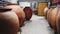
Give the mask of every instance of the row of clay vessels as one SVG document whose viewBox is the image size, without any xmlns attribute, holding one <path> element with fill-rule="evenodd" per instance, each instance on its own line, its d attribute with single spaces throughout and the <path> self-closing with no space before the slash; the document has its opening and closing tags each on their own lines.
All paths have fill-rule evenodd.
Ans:
<svg viewBox="0 0 60 34">
<path fill-rule="evenodd" d="M 30 7 L 25 7 L 24 12 L 23 9 L 18 5 L 17 4 L 9 4 L 3 7 L 0 7 L 0 34 L 17 34 L 18 33 L 18 31 L 20 29 L 20 26 L 22 26 L 24 24 L 24 19 L 26 18 L 26 20 L 30 20 L 31 17 L 32 17 L 32 9 Z M 27 9 L 25 10 L 25 9 Z M 26 13 L 28 13 L 26 14 Z M 28 14 L 28 15 L 27 15 Z M 27 17 L 27 18 L 26 17 Z"/>
<path fill-rule="evenodd" d="M 12 8 L 12 12 L 13 10 L 18 16 L 20 22 L 20 26 L 22 26 L 24 23 L 25 18 L 26 20 L 30 20 L 32 16 L 32 9 L 29 7 L 25 7 L 23 10 L 19 5 L 15 4 L 10 4 L 4 7 L 7 8 Z"/>
<path fill-rule="evenodd" d="M 25 14 L 23 10 L 24 9 L 21 9 L 19 5 L 15 4 L 10 4 L 4 7 L 7 8 L 11 8 L 12 10 L 10 11 L 14 11 L 17 15 L 19 20 L 19 25 L 22 26 L 24 22 L 23 20 L 25 19 Z"/>
<path fill-rule="evenodd" d="M 47 6 L 44 11 L 46 18 L 47 19 L 49 24 L 51 27 L 52 28 L 54 29 L 55 33 L 56 34 L 60 34 L 60 5 L 56 6 L 54 6 L 50 7 L 50 10 Z"/>
</svg>

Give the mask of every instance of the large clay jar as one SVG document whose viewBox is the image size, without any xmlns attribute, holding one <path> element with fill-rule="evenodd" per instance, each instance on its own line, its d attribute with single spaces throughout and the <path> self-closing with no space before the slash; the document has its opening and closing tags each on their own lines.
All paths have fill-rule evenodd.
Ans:
<svg viewBox="0 0 60 34">
<path fill-rule="evenodd" d="M 44 12 L 45 17 L 47 20 L 47 11 L 50 9 L 47 7 L 45 7 Z"/>
<path fill-rule="evenodd" d="M 32 9 L 30 7 L 26 7 L 22 10 L 24 10 L 26 17 L 25 18 L 26 20 L 30 20 L 32 16 Z"/>
<path fill-rule="evenodd" d="M 50 10 L 52 11 L 49 11 L 47 16 L 49 23 L 55 31 L 56 29 L 56 16 L 58 11 L 56 10 L 59 8 L 55 8 L 55 7 Z"/>
<path fill-rule="evenodd" d="M 50 26 L 54 28 L 55 26 L 55 19 L 56 13 L 57 12 L 53 11 L 55 7 L 56 6 L 54 6 L 50 8 L 47 13 L 47 19 L 50 25 Z M 54 14 L 55 14 L 55 15 L 54 16 Z M 53 18 L 54 18 L 54 19 L 53 20 Z"/>
<path fill-rule="evenodd" d="M 58 9 L 57 12 L 58 10 L 56 17 L 57 15 L 56 20 L 57 30 L 58 34 L 60 34 L 60 6 L 56 8 Z"/>
<path fill-rule="evenodd" d="M 11 11 L 10 10 L 12 9 L 0 8 L 0 34 L 17 34 L 19 26 L 19 21 L 17 16 L 15 12 Z"/>
<path fill-rule="evenodd" d="M 47 17 L 48 23 L 52 28 L 50 21 L 51 14 L 50 13 L 53 9 L 54 8 L 50 8 L 47 13 Z"/>
<path fill-rule="evenodd" d="M 25 14 L 23 10 L 24 9 L 21 9 L 19 5 L 13 4 L 8 4 L 10 5 L 4 7 L 8 8 L 12 8 L 12 12 L 13 10 L 17 15 L 19 19 L 19 25 L 22 26 L 24 24 Z"/>
</svg>

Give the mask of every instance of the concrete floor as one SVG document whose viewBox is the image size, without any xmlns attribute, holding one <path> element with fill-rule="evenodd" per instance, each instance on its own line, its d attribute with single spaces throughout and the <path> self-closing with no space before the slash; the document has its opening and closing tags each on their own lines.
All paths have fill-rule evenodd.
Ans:
<svg viewBox="0 0 60 34">
<path fill-rule="evenodd" d="M 20 29 L 22 29 L 22 33 L 20 34 L 54 34 L 54 33 L 53 29 L 50 28 L 47 21 L 44 16 L 39 16 L 33 15 L 30 21 L 25 21 L 25 25 Z"/>
</svg>

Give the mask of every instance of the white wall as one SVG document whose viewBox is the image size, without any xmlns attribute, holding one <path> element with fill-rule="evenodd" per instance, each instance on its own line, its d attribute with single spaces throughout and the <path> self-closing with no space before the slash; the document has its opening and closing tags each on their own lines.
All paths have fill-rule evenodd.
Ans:
<svg viewBox="0 0 60 34">
<path fill-rule="evenodd" d="M 12 3 L 17 3 L 18 0 L 6 0 Z"/>
<path fill-rule="evenodd" d="M 30 7 L 31 6 L 30 2 L 19 2 L 19 5 L 23 8 L 27 6 Z"/>
</svg>

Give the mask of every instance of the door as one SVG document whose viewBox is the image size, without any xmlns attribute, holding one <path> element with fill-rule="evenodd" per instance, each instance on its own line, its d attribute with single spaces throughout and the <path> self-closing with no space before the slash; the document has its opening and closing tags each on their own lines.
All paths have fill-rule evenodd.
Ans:
<svg viewBox="0 0 60 34">
<path fill-rule="evenodd" d="M 49 4 L 46 2 L 39 2 L 38 5 L 38 15 L 40 16 L 44 16 L 44 8 Z"/>
</svg>

